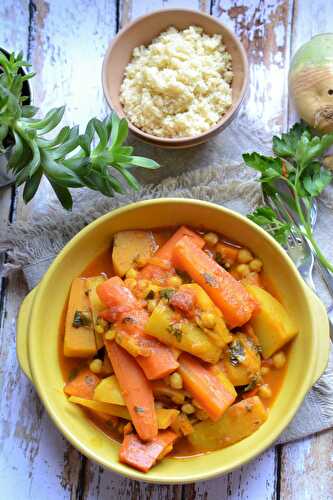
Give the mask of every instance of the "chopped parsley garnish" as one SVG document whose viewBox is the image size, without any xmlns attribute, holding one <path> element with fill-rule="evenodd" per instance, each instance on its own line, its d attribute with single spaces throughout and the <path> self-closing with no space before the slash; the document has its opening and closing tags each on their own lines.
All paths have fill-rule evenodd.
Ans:
<svg viewBox="0 0 333 500">
<path fill-rule="evenodd" d="M 250 383 L 243 388 L 243 392 L 247 392 L 252 390 L 257 386 L 258 382 L 258 376 L 254 376 L 251 380 Z"/>
<path fill-rule="evenodd" d="M 179 324 L 175 323 L 168 326 L 167 331 L 174 335 L 177 341 L 177 342 L 181 342 L 182 338 L 182 332 L 181 327 Z"/>
<path fill-rule="evenodd" d="M 79 310 L 75 311 L 75 312 L 73 320 L 72 325 L 74 328 L 87 327 L 91 325 L 91 318 L 89 312 L 83 311 L 77 311 Z"/>
<path fill-rule="evenodd" d="M 218 288 L 219 286 L 218 282 L 214 275 L 210 274 L 211 273 L 203 272 L 202 275 L 206 283 L 210 285 L 210 286 L 214 288 Z"/>
<path fill-rule="evenodd" d="M 170 300 L 172 296 L 176 291 L 175 289 L 169 288 L 164 288 L 166 289 L 161 289 L 159 293 L 160 294 L 160 298 L 164 298 L 168 300 Z"/>
<path fill-rule="evenodd" d="M 229 346 L 228 352 L 229 358 L 229 360 L 232 366 L 237 366 L 245 360 L 245 352 L 244 348 L 242 344 L 239 340 L 234 340 Z"/>
</svg>

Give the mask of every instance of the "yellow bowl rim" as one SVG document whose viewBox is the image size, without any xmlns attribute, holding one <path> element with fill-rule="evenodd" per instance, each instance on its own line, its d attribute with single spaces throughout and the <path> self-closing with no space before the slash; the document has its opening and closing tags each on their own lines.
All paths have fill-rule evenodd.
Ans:
<svg viewBox="0 0 333 500">
<path fill-rule="evenodd" d="M 90 448 L 81 443 L 79 437 L 67 430 L 65 423 L 55 415 L 52 409 L 51 401 L 44 389 L 38 361 L 34 355 L 34 335 L 28 335 L 28 354 L 33 382 L 38 394 L 52 421 L 70 443 L 84 455 L 107 469 L 134 480 L 160 484 L 183 484 L 192 482 L 208 480 L 232 471 L 244 465 L 266 450 L 272 444 L 288 425 L 296 413 L 312 383 L 313 374 L 315 370 L 315 364 L 305 373 L 299 386 L 299 391 L 292 407 L 280 418 L 280 425 L 255 448 L 249 451 L 245 458 L 241 456 L 226 468 L 223 464 L 199 475 L 186 475 L 181 480 L 176 476 L 165 477 L 156 475 L 152 477 L 146 475 L 129 467 L 126 473 L 120 468 L 124 465 L 117 462 L 109 462 L 101 458 Z M 288 255 L 276 241 L 276 240 L 260 227 L 242 215 L 228 208 L 209 202 L 195 199 L 183 198 L 159 198 L 144 200 L 136 203 L 132 203 L 116 209 L 100 217 L 85 227 L 70 240 L 60 252 L 54 260 L 38 286 L 31 313 L 29 325 L 30 331 L 38 313 L 40 300 L 48 283 L 52 276 L 53 271 L 61 262 L 64 255 L 85 235 L 92 229 L 106 220 L 127 211 L 147 205 L 165 204 L 176 203 L 205 206 L 219 210 L 222 214 L 226 213 L 248 224 L 272 245 L 288 263 L 292 274 L 303 292 L 305 300 L 309 309 L 311 308 L 309 297 L 305 290 L 305 285 L 294 264 Z M 314 344 L 314 335 L 310 341 Z M 192 461 L 196 457 L 188 459 Z"/>
</svg>

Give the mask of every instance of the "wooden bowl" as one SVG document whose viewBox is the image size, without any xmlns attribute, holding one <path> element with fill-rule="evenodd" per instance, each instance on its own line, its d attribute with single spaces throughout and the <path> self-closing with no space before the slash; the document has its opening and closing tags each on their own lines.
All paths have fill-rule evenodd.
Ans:
<svg viewBox="0 0 333 500">
<path fill-rule="evenodd" d="M 145 141 L 161 147 L 172 148 L 187 148 L 205 142 L 228 126 L 236 115 L 244 98 L 248 82 L 248 64 L 245 51 L 241 43 L 234 34 L 215 18 L 197 11 L 178 9 L 166 10 L 162 9 L 138 18 L 120 31 L 111 43 L 104 58 L 102 73 L 102 81 L 104 93 L 109 105 L 121 117 L 127 117 L 120 102 L 120 89 L 125 69 L 132 57 L 133 49 L 141 45 L 147 45 L 157 36 L 171 26 L 182 30 L 192 25 L 200 26 L 208 34 L 221 34 L 227 51 L 231 54 L 234 77 L 232 83 L 232 105 L 216 124 L 207 131 L 199 135 L 188 137 L 166 138 L 155 136 L 145 132 L 129 122 L 129 128 L 137 136 Z"/>
</svg>

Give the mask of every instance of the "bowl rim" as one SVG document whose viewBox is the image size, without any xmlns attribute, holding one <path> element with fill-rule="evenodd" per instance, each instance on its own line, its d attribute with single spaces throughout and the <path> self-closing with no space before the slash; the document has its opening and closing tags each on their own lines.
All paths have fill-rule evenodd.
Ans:
<svg viewBox="0 0 333 500">
<path fill-rule="evenodd" d="M 39 358 L 35 355 L 33 335 L 28 335 L 28 357 L 34 386 L 51 420 L 70 443 L 84 455 L 105 468 L 131 479 L 150 483 L 163 484 L 184 484 L 196 481 L 202 481 L 214 478 L 230 472 L 246 464 L 265 451 L 278 437 L 288 425 L 298 410 L 309 388 L 312 384 L 313 375 L 315 371 L 315 361 L 310 365 L 300 383 L 298 392 L 289 411 L 284 413 L 280 419 L 280 424 L 253 449 L 249 450 L 247 454 L 233 460 L 232 464 L 226 468 L 222 463 L 208 471 L 194 476 L 188 473 L 181 479 L 177 476 L 170 476 L 166 478 L 155 473 L 153 477 L 127 467 L 125 473 L 121 463 L 108 461 L 98 455 L 91 446 L 87 446 L 81 441 L 79 436 L 67 429 L 66 424 L 52 409 L 52 399 L 43 385 L 42 369 L 39 370 Z M 128 211 L 147 205 L 178 203 L 208 207 L 220 212 L 222 216 L 226 213 L 247 224 L 269 242 L 288 264 L 293 279 L 297 282 L 309 311 L 311 311 L 311 302 L 304 283 L 291 259 L 274 238 L 253 222 L 237 212 L 226 207 L 202 200 L 186 198 L 159 198 L 143 200 L 139 202 L 126 205 L 111 211 L 93 221 L 74 236 L 65 246 L 55 258 L 39 284 L 34 299 L 28 326 L 29 332 L 34 331 L 33 324 L 38 322 L 38 314 L 40 307 L 40 302 L 45 289 L 52 278 L 53 273 L 61 263 L 64 255 L 77 245 L 81 238 L 98 225 L 113 217 Z M 312 350 L 316 350 L 317 343 L 314 335 L 311 336 Z M 312 332 L 314 328 L 313 316 L 311 313 L 312 325 Z"/>
<path fill-rule="evenodd" d="M 172 9 L 159 9 L 140 16 L 127 24 L 119 31 L 111 41 L 104 56 L 102 66 L 102 84 L 104 96 L 111 109 L 115 111 L 115 107 L 108 91 L 107 78 L 107 71 L 109 58 L 114 47 L 120 39 L 124 37 L 131 28 L 147 19 L 156 15 L 162 15 L 173 12 L 179 13 L 189 13 L 198 15 L 200 17 L 209 19 L 219 26 L 230 35 L 238 49 L 244 68 L 244 76 L 239 97 L 236 101 L 232 100 L 231 106 L 216 124 L 203 133 L 193 136 L 188 136 L 172 138 L 160 137 L 146 132 L 135 126 L 127 117 L 122 106 L 121 109 L 120 117 L 127 119 L 129 129 L 143 140 L 147 142 L 158 142 L 160 146 L 172 146 L 179 147 L 186 142 L 189 145 L 204 142 L 223 125 L 228 125 L 236 114 L 245 96 L 249 82 L 249 65 L 247 55 L 243 45 L 240 40 L 231 29 L 214 17 L 198 10 L 190 9 L 174 8 Z"/>
</svg>

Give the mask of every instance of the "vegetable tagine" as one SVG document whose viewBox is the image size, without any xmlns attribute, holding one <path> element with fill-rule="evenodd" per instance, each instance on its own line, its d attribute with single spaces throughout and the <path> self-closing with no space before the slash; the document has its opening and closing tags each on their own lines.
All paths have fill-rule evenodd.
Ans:
<svg viewBox="0 0 333 500">
<path fill-rule="evenodd" d="M 263 272 L 263 262 L 248 249 L 226 240 L 216 233 L 196 231 L 183 226 L 178 228 L 157 230 L 132 230 L 116 233 L 113 238 L 112 255 L 109 250 L 98 256 L 72 284 L 61 327 L 60 358 L 65 380 L 64 391 L 70 402 L 80 406 L 90 419 L 110 438 L 121 442 L 119 456 L 121 462 L 144 472 L 168 455 L 182 457 L 217 450 L 233 444 L 254 433 L 268 419 L 268 411 L 282 384 L 288 357 L 287 344 L 297 335 L 297 328 L 284 307 L 271 292 Z"/>
</svg>

